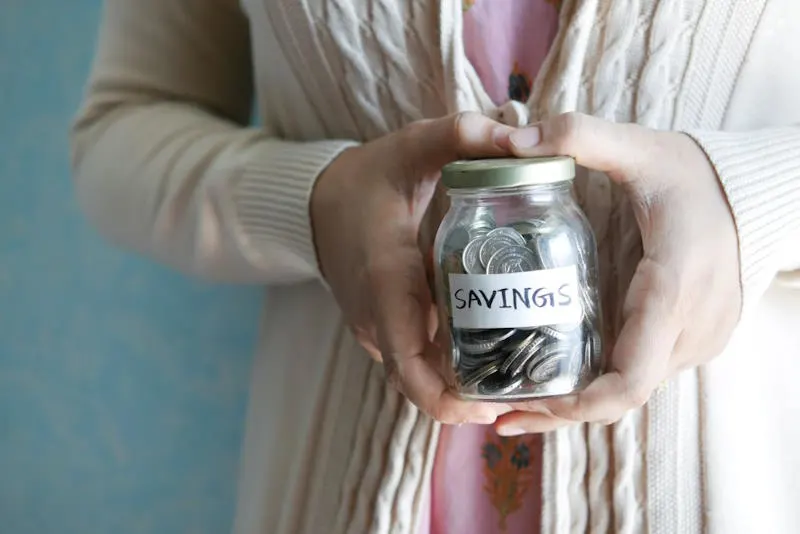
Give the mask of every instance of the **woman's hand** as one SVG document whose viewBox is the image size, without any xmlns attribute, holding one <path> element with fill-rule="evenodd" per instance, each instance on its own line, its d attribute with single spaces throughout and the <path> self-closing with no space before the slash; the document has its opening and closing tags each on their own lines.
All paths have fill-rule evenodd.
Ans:
<svg viewBox="0 0 800 534">
<path fill-rule="evenodd" d="M 497 423 L 498 432 L 505 435 L 548 431 L 561 426 L 583 421 L 609 423 L 619 420 L 628 410 L 642 406 L 660 383 L 681 371 L 709 361 L 724 349 L 740 314 L 741 298 L 737 236 L 731 212 L 715 172 L 704 153 L 690 137 L 679 133 L 661 132 L 630 124 L 615 124 L 580 114 L 565 114 L 510 135 L 511 148 L 517 156 L 572 155 L 581 166 L 607 173 L 612 180 L 623 187 L 631 200 L 642 236 L 644 256 L 639 264 L 624 302 L 624 323 L 607 360 L 607 372 L 580 394 L 561 398 L 523 403 L 519 411 L 504 415 Z"/>
<path fill-rule="evenodd" d="M 428 224 L 425 216 L 444 165 L 457 159 L 509 155 L 507 138 L 512 129 L 477 114 L 469 113 L 414 123 L 393 134 L 344 152 L 329 165 L 316 184 L 311 198 L 311 215 L 320 267 L 356 337 L 373 357 L 384 362 L 388 380 L 422 410 L 443 423 L 470 422 L 488 424 L 510 408 L 504 406 L 460 401 L 452 394 L 433 365 L 443 358 L 431 341 L 437 327 L 437 319 L 418 241 L 421 225 L 434 227 L 438 220 Z"/>
</svg>

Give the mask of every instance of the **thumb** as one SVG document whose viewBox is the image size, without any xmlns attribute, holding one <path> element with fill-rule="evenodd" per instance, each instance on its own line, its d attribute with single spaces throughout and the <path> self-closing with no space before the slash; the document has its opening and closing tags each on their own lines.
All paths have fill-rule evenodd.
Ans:
<svg viewBox="0 0 800 534">
<path fill-rule="evenodd" d="M 509 143 L 513 154 L 519 157 L 551 156 L 558 155 L 573 157 L 578 165 L 607 173 L 617 183 L 630 185 L 639 178 L 647 154 L 656 148 L 655 131 L 633 124 L 624 124 L 614 123 L 591 116 L 578 113 L 564 113 L 511 133 L 509 137 Z"/>
<path fill-rule="evenodd" d="M 410 125 L 404 129 L 404 146 L 408 148 L 405 157 L 411 158 L 415 165 L 423 166 L 425 171 L 437 171 L 446 164 L 457 160 L 508 156 L 512 155 L 508 141 L 509 135 L 514 129 L 481 114 L 473 112 L 464 112 L 432 120 L 419 121 Z"/>
</svg>

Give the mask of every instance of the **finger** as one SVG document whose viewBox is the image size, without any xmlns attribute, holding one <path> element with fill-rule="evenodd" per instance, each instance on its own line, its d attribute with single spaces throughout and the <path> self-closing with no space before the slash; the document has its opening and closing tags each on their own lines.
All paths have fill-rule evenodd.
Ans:
<svg viewBox="0 0 800 534">
<path fill-rule="evenodd" d="M 618 183 L 629 183 L 639 178 L 645 161 L 650 153 L 657 148 L 657 137 L 655 131 L 633 124 L 618 124 L 580 113 L 565 113 L 545 120 L 540 123 L 510 133 L 509 140 L 511 151 L 518 157 L 528 157 L 562 155 L 573 157 L 579 165 L 592 169 L 608 173 Z"/>
<path fill-rule="evenodd" d="M 375 335 L 360 327 L 351 327 L 351 330 L 355 338 L 358 342 L 365 350 L 369 355 L 373 359 L 377 362 L 382 362 L 382 356 L 375 342 Z"/>
<path fill-rule="evenodd" d="M 496 157 L 511 155 L 508 139 L 513 128 L 493 120 L 481 114 L 472 112 L 466 112 L 417 123 L 406 129 L 406 141 L 410 151 L 409 155 L 414 161 L 425 165 L 427 170 L 437 171 L 446 164 L 461 159 L 468 159 Z"/>
<path fill-rule="evenodd" d="M 610 358 L 607 372 L 594 381 L 583 391 L 574 395 L 526 403 L 525 409 L 548 413 L 558 418 L 572 421 L 609 423 L 619 420 L 630 410 L 640 407 L 646 403 L 653 391 L 670 373 L 670 359 L 678 337 L 677 330 L 670 326 L 673 322 L 656 300 L 648 300 L 641 308 L 633 310 L 624 325 Z"/>
<path fill-rule="evenodd" d="M 529 434 L 549 432 L 563 427 L 576 424 L 575 421 L 560 418 L 550 414 L 531 412 L 514 411 L 498 418 L 495 424 L 495 429 L 499 435 L 507 437 Z"/>
<path fill-rule="evenodd" d="M 414 243 L 410 242 L 401 246 L 385 261 L 380 259 L 370 266 L 370 284 L 373 292 L 379 344 L 389 380 L 419 408 L 437 420 L 445 423 L 456 424 L 467 422 L 489 424 L 495 421 L 497 416 L 496 408 L 489 404 L 471 403 L 458 399 L 449 389 L 441 376 L 430 363 L 441 356 L 432 343 L 429 336 L 431 302 L 420 255 Z"/>
</svg>

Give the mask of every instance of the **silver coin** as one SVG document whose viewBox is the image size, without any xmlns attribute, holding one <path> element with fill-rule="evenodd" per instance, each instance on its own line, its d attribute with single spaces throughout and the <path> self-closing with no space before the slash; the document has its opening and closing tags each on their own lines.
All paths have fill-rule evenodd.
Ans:
<svg viewBox="0 0 800 534">
<path fill-rule="evenodd" d="M 480 394 L 502 396 L 507 395 L 520 387 L 525 379 L 524 375 L 512 377 L 499 373 L 495 373 L 478 383 L 478 390 Z"/>
<path fill-rule="evenodd" d="M 524 246 L 515 245 L 513 246 L 507 246 L 497 251 L 488 261 L 486 267 L 487 274 L 503 274 L 533 271 L 538 269 L 539 263 L 534 252 Z"/>
<path fill-rule="evenodd" d="M 570 337 L 569 333 L 555 327 L 555 325 L 546 325 L 544 326 L 540 326 L 538 330 L 550 337 L 556 340 L 561 341 L 567 341 Z M 576 327 L 581 324 L 578 323 L 574 326 Z"/>
<path fill-rule="evenodd" d="M 498 363 L 498 365 L 502 363 L 502 353 L 492 352 L 481 354 L 471 354 L 463 352 L 462 351 L 460 363 L 458 368 L 459 372 L 466 373 L 474 371 L 487 365 L 493 363 Z"/>
<path fill-rule="evenodd" d="M 581 313 L 581 317 L 575 322 L 565 323 L 561 323 L 550 325 L 549 329 L 557 331 L 563 334 L 568 336 L 578 330 L 582 323 L 583 317 L 583 313 Z"/>
<path fill-rule="evenodd" d="M 526 337 L 519 344 L 504 361 L 500 369 L 504 373 L 514 375 L 518 374 L 524 367 L 527 362 L 531 359 L 544 344 L 545 338 L 535 331 Z"/>
<path fill-rule="evenodd" d="M 479 383 L 496 372 L 497 372 L 499 366 L 497 362 L 493 362 L 473 372 L 464 375 L 461 384 L 461 388 L 469 388 Z"/>
<path fill-rule="evenodd" d="M 594 290 L 586 283 L 581 283 L 579 289 L 579 299 L 585 316 L 594 319 L 598 313 L 598 308 L 597 301 Z"/>
<path fill-rule="evenodd" d="M 563 366 L 569 362 L 569 353 L 565 352 L 558 352 L 549 356 L 530 363 L 526 369 L 526 375 L 533 383 L 540 384 L 552 380 L 558 376 Z"/>
<path fill-rule="evenodd" d="M 485 239 L 481 246 L 479 253 L 480 260 L 483 266 L 486 267 L 491 257 L 500 250 L 509 246 L 524 246 L 526 243 L 525 239 L 517 232 L 510 228 L 497 228 L 486 234 Z"/>
<path fill-rule="evenodd" d="M 484 236 L 496 228 L 494 221 L 490 220 L 481 219 L 472 223 L 467 229 L 468 233 L 470 239 L 475 239 Z"/>
<path fill-rule="evenodd" d="M 542 218 L 538 218 L 525 221 L 518 221 L 507 225 L 517 231 L 526 241 L 526 243 L 531 243 L 540 237 L 553 231 L 554 227 L 550 225 L 548 219 Z"/>
<path fill-rule="evenodd" d="M 575 247 L 569 233 L 563 232 L 554 232 L 546 236 L 542 236 L 535 240 L 534 245 L 540 259 L 544 267 L 548 269 L 572 265 L 576 263 Z"/>
<path fill-rule="evenodd" d="M 492 230 L 496 228 L 496 223 L 494 218 L 490 209 L 485 207 L 479 207 L 475 213 L 475 217 L 466 227 L 470 239 L 474 239 L 485 235 Z"/>
<path fill-rule="evenodd" d="M 544 225 L 542 219 L 529 219 L 531 220 L 518 221 L 508 224 L 508 227 L 513 229 L 524 237 L 527 235 L 534 235 L 539 233 L 539 229 Z"/>
<path fill-rule="evenodd" d="M 602 355 L 602 339 L 600 333 L 593 327 L 587 334 L 586 346 L 587 350 L 588 360 L 587 362 L 590 368 L 594 371 L 599 370 L 600 362 Z"/>
<path fill-rule="evenodd" d="M 488 353 L 498 348 L 505 341 L 514 335 L 516 331 L 513 329 L 494 329 L 490 330 L 476 330 L 472 331 L 466 330 L 461 330 L 458 339 L 458 344 L 461 350 L 467 354 L 476 355 Z"/>
<path fill-rule="evenodd" d="M 475 238 L 467 244 L 463 251 L 462 258 L 463 267 L 467 274 L 484 274 L 485 270 L 483 265 L 480 260 L 480 250 L 486 238 L 485 236 Z"/>
<path fill-rule="evenodd" d="M 469 231 L 469 235 L 470 239 L 484 238 L 493 228 L 471 228 Z"/>
</svg>

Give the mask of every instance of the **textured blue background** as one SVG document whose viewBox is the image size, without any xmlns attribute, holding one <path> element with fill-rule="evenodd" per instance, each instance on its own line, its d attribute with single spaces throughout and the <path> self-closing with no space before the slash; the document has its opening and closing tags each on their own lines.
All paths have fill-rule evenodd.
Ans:
<svg viewBox="0 0 800 534">
<path fill-rule="evenodd" d="M 2 0 L 0 7 L 0 534 L 188 533 L 222 533 L 230 530 L 235 497 L 235 480 L 260 295 L 254 288 L 213 287 L 189 280 L 156 265 L 106 246 L 87 226 L 76 208 L 69 178 L 67 134 L 69 122 L 79 102 L 96 34 L 101 0 Z"/>
</svg>

